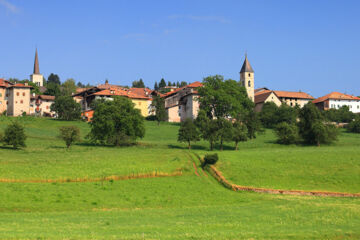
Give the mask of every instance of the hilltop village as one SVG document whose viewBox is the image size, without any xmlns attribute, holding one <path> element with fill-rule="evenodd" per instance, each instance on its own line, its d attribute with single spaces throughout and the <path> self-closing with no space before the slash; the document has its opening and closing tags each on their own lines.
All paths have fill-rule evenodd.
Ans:
<svg viewBox="0 0 360 240">
<path fill-rule="evenodd" d="M 93 113 L 92 104 L 94 100 L 101 99 L 111 100 L 115 96 L 123 96 L 129 98 L 134 104 L 135 108 L 139 109 L 143 117 L 147 117 L 155 114 L 155 110 L 152 104 L 153 96 L 159 96 L 164 99 L 169 122 L 181 122 L 188 118 L 192 119 L 196 118 L 199 110 L 198 93 L 197 89 L 202 87 L 202 83 L 198 81 L 186 85 L 181 87 L 171 86 L 164 87 L 163 91 L 146 88 L 127 87 L 111 84 L 107 80 L 105 83 L 86 88 L 78 88 L 72 95 L 73 99 L 81 105 L 82 115 L 87 121 L 91 120 Z M 272 102 L 279 106 L 284 103 L 293 107 L 297 106 L 301 108 L 307 103 L 311 101 L 321 110 L 336 109 L 346 106 L 354 113 L 360 113 L 360 98 L 358 97 L 338 92 L 332 92 L 316 99 L 308 93 L 288 91 L 272 90 L 265 87 L 261 88 L 255 89 L 255 73 L 246 55 L 240 71 L 240 84 L 246 88 L 248 97 L 255 103 L 255 111 L 260 112 L 265 103 Z M 30 76 L 30 80 L 22 83 L 13 82 L 0 78 L 0 114 L 5 114 L 9 116 L 31 115 L 56 117 L 56 113 L 51 110 L 51 105 L 55 102 L 55 97 L 47 94 L 39 94 L 32 93 L 33 85 L 37 86 L 42 93 L 46 92 L 46 80 L 40 72 L 38 53 L 36 49 L 33 72 Z"/>
</svg>

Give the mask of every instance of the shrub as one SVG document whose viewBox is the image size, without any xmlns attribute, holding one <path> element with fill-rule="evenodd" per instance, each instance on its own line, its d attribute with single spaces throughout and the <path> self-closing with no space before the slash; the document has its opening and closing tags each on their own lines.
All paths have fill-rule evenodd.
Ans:
<svg viewBox="0 0 360 240">
<path fill-rule="evenodd" d="M 276 127 L 275 132 L 278 138 L 278 140 L 277 141 L 282 144 L 293 144 L 297 142 L 299 138 L 298 131 L 298 127 L 294 124 L 290 124 L 286 122 L 281 122 L 283 123 L 279 123 Z"/>
<path fill-rule="evenodd" d="M 72 144 L 80 139 L 80 130 L 78 127 L 74 126 L 63 126 L 59 128 L 60 134 L 60 138 L 65 141 L 67 148 L 69 148 Z"/>
<path fill-rule="evenodd" d="M 351 122 L 351 123 L 348 124 L 347 128 L 349 132 L 358 133 L 360 133 L 360 118 L 355 119 L 357 120 Z"/>
<path fill-rule="evenodd" d="M 205 167 L 207 165 L 214 165 L 218 160 L 218 154 L 216 153 L 212 154 L 206 154 L 204 158 L 203 166 L 201 167 Z"/>
<path fill-rule="evenodd" d="M 27 116 L 26 112 L 22 112 L 22 116 L 24 117 Z"/>
<path fill-rule="evenodd" d="M 6 127 L 4 134 L 3 141 L 6 145 L 12 145 L 14 148 L 18 148 L 19 146 L 23 147 L 27 146 L 25 144 L 26 137 L 24 129 L 22 125 L 21 126 L 18 122 L 14 122 Z"/>
</svg>

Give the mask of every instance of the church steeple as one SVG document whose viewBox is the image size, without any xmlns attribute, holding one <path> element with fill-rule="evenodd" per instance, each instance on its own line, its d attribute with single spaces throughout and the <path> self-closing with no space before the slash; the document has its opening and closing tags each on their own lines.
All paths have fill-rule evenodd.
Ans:
<svg viewBox="0 0 360 240">
<path fill-rule="evenodd" d="M 251 66 L 248 60 L 247 55 L 246 53 L 245 55 L 245 59 L 241 69 L 240 73 L 249 72 L 254 73 L 254 71 Z"/>
<path fill-rule="evenodd" d="M 37 48 L 35 54 L 34 69 L 33 74 L 40 74 L 39 67 L 38 55 Z"/>
<path fill-rule="evenodd" d="M 254 101 L 254 71 L 251 66 L 248 60 L 247 55 L 246 53 L 245 55 L 245 59 L 240 72 L 240 82 L 242 86 L 244 86 L 247 92 L 248 97 L 253 101 Z"/>
<path fill-rule="evenodd" d="M 44 82 L 44 80 L 43 75 L 41 75 L 39 70 L 39 66 L 38 53 L 36 48 L 35 57 L 34 66 L 34 70 L 32 75 L 30 75 L 30 78 L 31 82 L 35 83 L 36 85 L 40 87 L 43 86 Z"/>
</svg>

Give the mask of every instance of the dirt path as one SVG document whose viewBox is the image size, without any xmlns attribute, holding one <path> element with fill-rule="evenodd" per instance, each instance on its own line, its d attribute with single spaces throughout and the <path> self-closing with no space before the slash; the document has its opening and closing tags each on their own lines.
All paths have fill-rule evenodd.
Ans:
<svg viewBox="0 0 360 240">
<path fill-rule="evenodd" d="M 26 180 L 18 179 L 0 179 L 0 183 L 59 183 L 80 182 L 92 182 L 111 181 L 129 180 L 131 179 L 150 178 L 167 177 L 180 176 L 182 175 L 182 171 L 175 171 L 171 173 L 156 172 L 135 174 L 123 176 L 110 176 L 99 178 L 86 178 L 64 179 L 24 179 Z"/>
</svg>

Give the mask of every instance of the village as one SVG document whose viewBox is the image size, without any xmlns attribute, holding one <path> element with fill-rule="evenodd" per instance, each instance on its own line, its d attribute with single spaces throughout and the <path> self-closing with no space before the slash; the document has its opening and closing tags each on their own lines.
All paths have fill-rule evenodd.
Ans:
<svg viewBox="0 0 360 240">
<path fill-rule="evenodd" d="M 159 96 L 165 100 L 165 106 L 169 122 L 183 122 L 186 118 L 196 119 L 199 109 L 198 94 L 197 89 L 203 86 L 200 81 L 194 82 L 182 87 L 167 86 L 162 89 L 163 93 L 157 90 L 153 90 L 148 88 L 127 87 L 111 84 L 107 80 L 105 83 L 93 87 L 85 88 L 78 88 L 72 95 L 73 99 L 81 105 L 82 116 L 86 121 L 90 121 L 93 115 L 93 111 L 91 107 L 93 101 L 99 99 L 105 99 L 110 100 L 115 96 L 121 96 L 129 98 L 134 104 L 135 108 L 139 109 L 143 117 L 147 117 L 155 114 L 155 110 L 152 104 L 153 96 Z M 240 71 L 240 84 L 245 87 L 249 98 L 255 103 L 255 111 L 260 112 L 265 102 L 272 102 L 279 106 L 283 104 L 293 107 L 297 106 L 301 108 L 308 102 L 313 102 L 320 110 L 339 109 L 346 105 L 352 113 L 360 113 L 360 99 L 359 97 L 335 91 L 315 99 L 310 93 L 278 90 L 272 90 L 265 87 L 255 89 L 255 73 L 246 55 Z M 31 93 L 32 88 L 27 82 L 23 83 L 11 82 L 0 78 L 0 113 L 10 116 L 35 115 L 37 116 L 56 117 L 56 113 L 50 109 L 55 100 L 55 96 Z M 36 49 L 33 72 L 30 76 L 30 81 L 41 89 L 42 93 L 46 91 L 46 81 L 44 77 L 40 72 L 38 53 Z"/>
</svg>

